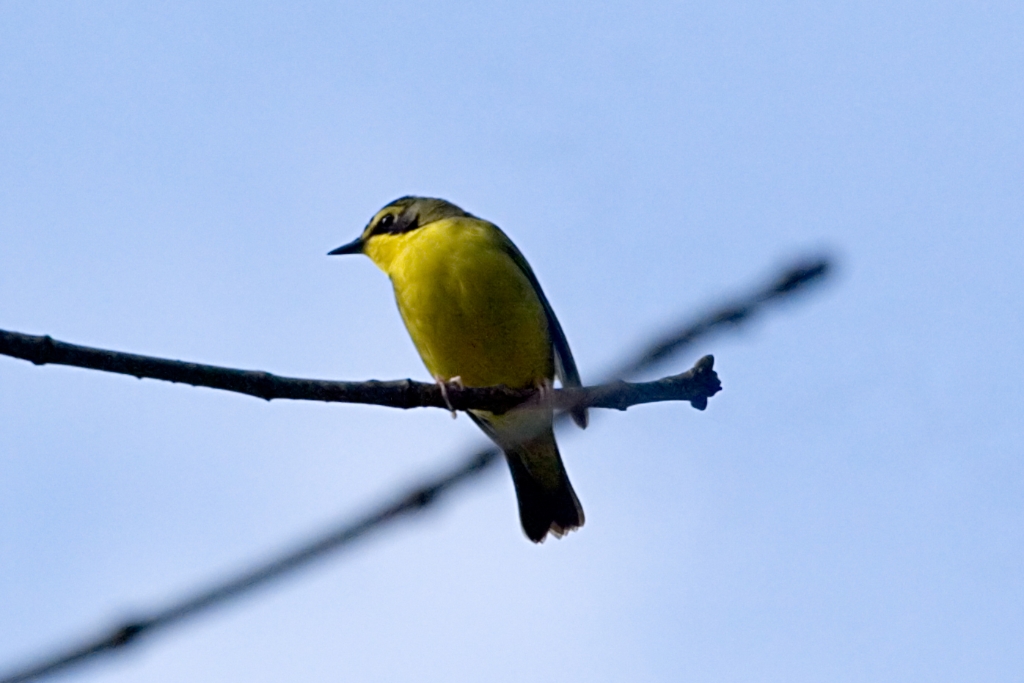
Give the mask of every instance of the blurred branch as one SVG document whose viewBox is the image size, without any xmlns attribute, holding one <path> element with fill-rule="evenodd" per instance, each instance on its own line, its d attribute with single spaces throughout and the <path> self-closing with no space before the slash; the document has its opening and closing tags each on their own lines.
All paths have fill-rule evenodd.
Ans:
<svg viewBox="0 0 1024 683">
<path fill-rule="evenodd" d="M 729 328 L 750 320 L 770 303 L 800 292 L 809 284 L 816 282 L 827 276 L 832 267 L 829 261 L 823 258 L 816 258 L 794 263 L 765 285 L 746 294 L 727 304 L 717 306 L 707 313 L 666 333 L 633 360 L 626 363 L 612 374 L 616 377 L 631 377 L 638 373 L 652 368 L 700 338 L 724 328 Z"/>
<path fill-rule="evenodd" d="M 314 538 L 234 576 L 172 602 L 167 606 L 128 620 L 115 628 L 9 674 L 0 683 L 22 683 L 65 670 L 104 653 L 120 651 L 143 636 L 180 622 L 244 594 L 305 566 L 333 551 L 348 547 L 354 542 L 406 515 L 427 509 L 457 487 L 475 478 L 497 461 L 500 451 L 490 448 L 476 452 L 448 471 L 412 488 L 406 493 L 374 507 L 367 513 L 353 521 L 344 522 Z M 750 319 L 769 302 L 779 300 L 821 279 L 828 272 L 828 262 L 823 259 L 790 267 L 770 283 L 722 308 L 718 308 L 669 334 L 625 365 L 619 375 L 623 377 L 645 370 L 687 347 L 697 340 L 721 328 L 728 328 Z M 710 356 L 699 361 L 690 372 L 708 379 L 711 368 Z M 645 385 L 611 385 L 610 393 L 631 391 L 630 387 Z M 674 380 L 668 378 L 647 385 L 656 385 Z M 599 391 L 590 387 L 579 392 Z"/>
<path fill-rule="evenodd" d="M 499 413 L 505 412 L 529 400 L 538 393 L 533 389 L 510 389 L 503 386 L 475 388 L 446 385 L 447 401 L 436 383 L 424 383 L 411 380 L 350 382 L 291 378 L 260 371 L 249 371 L 166 359 L 81 346 L 55 340 L 48 336 L 34 336 L 0 329 L 0 354 L 29 361 L 37 365 L 57 364 L 236 392 L 269 400 L 286 399 L 369 404 L 400 408 L 432 407 L 461 410 L 484 409 Z M 624 410 L 632 405 L 657 401 L 686 400 L 697 406 L 706 406 L 707 399 L 721 389 L 714 372 L 713 359 L 687 373 L 652 382 L 637 384 L 618 383 L 608 385 L 553 391 L 546 397 L 555 408 L 574 406 L 606 407 Z"/>
<path fill-rule="evenodd" d="M 496 461 L 501 452 L 494 447 L 476 453 L 456 467 L 413 488 L 408 492 L 380 505 L 356 520 L 344 522 L 306 542 L 283 552 L 277 557 L 254 567 L 147 614 L 129 619 L 112 630 L 2 678 L 0 683 L 23 683 L 61 671 L 104 653 L 118 650 L 159 629 L 177 623 L 310 563 L 331 551 L 346 547 L 369 533 L 407 514 L 424 510 L 449 490 L 481 473 Z"/>
</svg>

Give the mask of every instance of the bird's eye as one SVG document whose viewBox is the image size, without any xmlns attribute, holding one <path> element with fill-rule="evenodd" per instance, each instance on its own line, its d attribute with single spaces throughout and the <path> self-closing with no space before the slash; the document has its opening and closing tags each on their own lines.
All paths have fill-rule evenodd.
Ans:
<svg viewBox="0 0 1024 683">
<path fill-rule="evenodd" d="M 387 230 L 394 224 L 395 218 L 393 214 L 387 214 L 381 218 L 377 225 L 378 230 L 385 231 Z"/>
</svg>

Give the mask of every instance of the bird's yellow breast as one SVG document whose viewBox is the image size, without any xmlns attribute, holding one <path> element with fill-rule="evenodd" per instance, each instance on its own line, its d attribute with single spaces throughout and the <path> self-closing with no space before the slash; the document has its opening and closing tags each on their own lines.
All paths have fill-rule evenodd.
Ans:
<svg viewBox="0 0 1024 683">
<path fill-rule="evenodd" d="M 513 387 L 535 386 L 540 381 L 554 377 L 552 345 L 543 305 L 526 275 L 518 267 L 505 248 L 508 239 L 492 224 L 470 217 L 455 217 L 436 221 L 407 233 L 377 236 L 366 244 L 365 253 L 390 276 L 403 320 L 430 374 L 445 379 L 460 377 L 465 386 L 486 386 L 504 384 Z"/>
</svg>

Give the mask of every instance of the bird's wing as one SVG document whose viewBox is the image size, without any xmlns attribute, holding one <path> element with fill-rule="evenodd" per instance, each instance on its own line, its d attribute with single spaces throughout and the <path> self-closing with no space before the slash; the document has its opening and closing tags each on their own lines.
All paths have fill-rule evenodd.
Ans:
<svg viewBox="0 0 1024 683">
<path fill-rule="evenodd" d="M 530 282 L 543 307 L 552 339 L 554 351 L 556 376 L 564 387 L 581 387 L 581 380 L 564 332 L 534 273 L 523 255 L 507 236 L 499 229 L 503 249 Z M 586 428 L 588 420 L 586 408 L 577 408 L 572 411 L 573 421 L 581 428 Z"/>
</svg>

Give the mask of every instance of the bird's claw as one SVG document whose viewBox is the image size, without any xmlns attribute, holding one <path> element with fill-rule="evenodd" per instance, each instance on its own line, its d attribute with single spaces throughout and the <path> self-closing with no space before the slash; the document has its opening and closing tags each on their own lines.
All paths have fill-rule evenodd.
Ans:
<svg viewBox="0 0 1024 683">
<path fill-rule="evenodd" d="M 448 384 L 458 389 L 465 388 L 459 375 L 446 380 L 439 376 L 434 379 L 439 388 L 445 403 L 451 413 L 453 419 L 457 419 L 457 412 L 454 408 L 448 396 Z"/>
<path fill-rule="evenodd" d="M 541 405 L 546 405 L 550 403 L 553 396 L 554 388 L 552 380 L 548 378 L 543 378 L 545 379 L 538 380 L 535 385 L 537 392 L 537 402 Z"/>
</svg>

